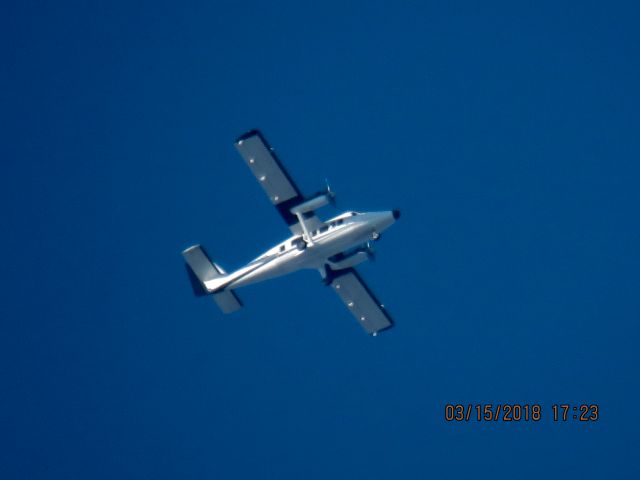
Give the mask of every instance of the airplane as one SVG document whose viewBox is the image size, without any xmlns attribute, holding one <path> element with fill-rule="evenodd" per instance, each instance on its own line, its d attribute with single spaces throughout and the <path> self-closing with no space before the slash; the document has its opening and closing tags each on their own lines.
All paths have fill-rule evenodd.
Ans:
<svg viewBox="0 0 640 480">
<path fill-rule="evenodd" d="M 303 196 L 262 134 L 257 130 L 251 130 L 238 138 L 235 143 L 236 148 L 293 234 L 234 272 L 228 273 L 211 260 L 201 245 L 195 245 L 185 249 L 182 253 L 195 296 L 211 295 L 223 313 L 230 313 L 238 310 L 243 306 L 234 289 L 304 269 L 317 269 L 320 273 L 324 284 L 331 286 L 367 333 L 375 336 L 381 331 L 393 327 L 393 322 L 384 307 L 366 285 L 354 267 L 372 257 L 371 241 L 379 240 L 381 233 L 393 224 L 400 216 L 399 210 L 368 212 L 347 211 L 326 221 L 320 220 L 314 210 L 334 202 L 335 194 L 329 188 L 308 198 Z"/>
</svg>

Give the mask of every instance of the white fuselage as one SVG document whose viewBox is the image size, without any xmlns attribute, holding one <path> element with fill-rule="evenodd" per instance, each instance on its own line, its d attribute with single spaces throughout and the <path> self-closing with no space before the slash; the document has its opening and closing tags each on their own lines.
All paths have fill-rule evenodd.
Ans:
<svg viewBox="0 0 640 480">
<path fill-rule="evenodd" d="M 302 269 L 323 269 L 324 265 L 332 263 L 329 258 L 378 238 L 379 234 L 395 222 L 398 213 L 390 211 L 361 213 L 347 212 L 325 222 L 323 226 L 310 232 L 310 239 L 302 235 L 294 235 L 270 249 L 245 266 L 230 274 L 207 283 L 207 287 L 212 291 L 224 288 L 233 289 L 290 273 Z"/>
</svg>

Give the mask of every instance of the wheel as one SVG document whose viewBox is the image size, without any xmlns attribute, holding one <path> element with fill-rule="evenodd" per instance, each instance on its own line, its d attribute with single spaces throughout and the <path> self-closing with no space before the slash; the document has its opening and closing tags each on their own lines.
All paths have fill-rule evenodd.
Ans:
<svg viewBox="0 0 640 480">
<path fill-rule="evenodd" d="M 374 231 L 371 236 L 374 241 L 375 239 L 375 241 L 379 240 L 380 236 L 380 234 L 378 232 Z"/>
</svg>

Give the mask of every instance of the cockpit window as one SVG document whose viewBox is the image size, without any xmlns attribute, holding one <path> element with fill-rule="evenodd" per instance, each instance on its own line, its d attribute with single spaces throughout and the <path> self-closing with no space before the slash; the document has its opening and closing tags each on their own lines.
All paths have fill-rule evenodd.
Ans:
<svg viewBox="0 0 640 480">
<path fill-rule="evenodd" d="M 323 226 L 319 229 L 320 234 L 321 233 L 323 233 L 327 231 L 329 227 L 327 225 L 325 225 Z"/>
</svg>

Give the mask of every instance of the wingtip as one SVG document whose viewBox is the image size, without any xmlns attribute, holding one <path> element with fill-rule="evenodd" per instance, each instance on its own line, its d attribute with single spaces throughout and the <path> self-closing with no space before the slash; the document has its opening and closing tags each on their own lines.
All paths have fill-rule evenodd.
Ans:
<svg viewBox="0 0 640 480">
<path fill-rule="evenodd" d="M 239 143 L 249 138 L 257 135 L 258 136 L 262 137 L 262 136 L 261 132 L 257 129 L 252 129 L 247 132 L 241 135 L 236 139 L 235 143 Z"/>
</svg>

